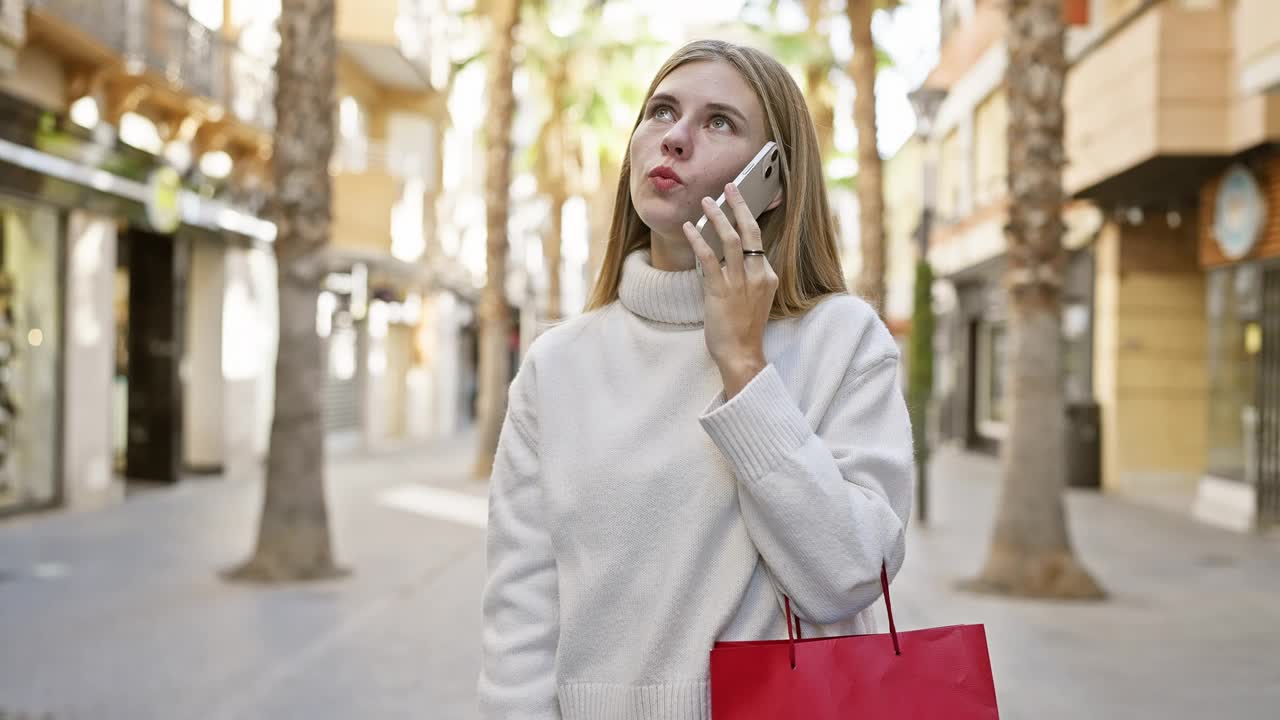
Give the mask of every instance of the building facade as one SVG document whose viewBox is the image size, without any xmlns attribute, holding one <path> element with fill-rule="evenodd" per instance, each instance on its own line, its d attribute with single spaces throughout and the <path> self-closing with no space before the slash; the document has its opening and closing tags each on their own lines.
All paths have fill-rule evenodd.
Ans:
<svg viewBox="0 0 1280 720">
<path fill-rule="evenodd" d="M 1075 23 L 1068 29 L 1064 184 L 1069 198 L 1064 210 L 1069 268 L 1063 311 L 1063 346 L 1072 480 L 1234 528 L 1249 529 L 1274 524 L 1275 468 L 1280 465 L 1269 349 L 1275 350 L 1265 304 L 1272 279 L 1272 148 L 1280 131 L 1276 91 L 1280 70 L 1280 5 L 1262 0 L 1083 0 L 1067 6 Z M 1004 331 L 1002 319 L 1007 107 L 1001 86 L 1007 62 L 1003 11 L 996 2 L 944 0 L 941 63 L 925 83 L 948 91 L 927 141 L 938 168 L 938 221 L 928 251 L 939 275 L 943 317 L 937 335 L 941 430 L 952 441 L 995 451 L 1002 437 Z"/>
<path fill-rule="evenodd" d="M 252 391 L 262 373 L 246 375 L 247 390 L 223 376 L 222 353 L 260 356 L 257 307 L 240 314 L 243 327 L 227 328 L 222 312 L 227 287 L 261 285 L 251 266 L 268 255 L 275 228 L 259 216 L 264 160 L 269 151 L 271 74 L 239 72 L 251 62 L 224 34 L 173 3 L 63 0 L 5 1 L 0 17 L 4 26 L 0 68 L 0 230 L 3 384 L 0 390 L 0 511 L 57 505 L 92 507 L 123 497 L 127 477 L 137 483 L 174 483 L 183 473 L 224 468 L 231 456 L 252 457 L 256 437 L 234 438 L 224 419 L 228 395 Z"/>
<path fill-rule="evenodd" d="M 172 483 L 192 474 L 256 475 L 265 457 L 272 418 L 276 325 L 275 226 L 264 216 L 270 189 L 278 4 L 228 0 L 5 0 L 0 3 L 0 513 L 55 506 L 91 508 L 118 501 L 132 488 Z M 435 2 L 382 0 L 339 3 L 338 149 L 333 160 L 334 217 L 328 276 L 317 313 L 317 329 L 328 338 L 330 443 L 374 447 L 456 432 L 470 420 L 468 332 L 475 286 L 440 251 L 432 225 L 441 189 L 442 101 L 448 94 L 428 53 L 440 23 Z"/>
<path fill-rule="evenodd" d="M 452 121 L 448 101 L 456 79 L 449 55 L 436 52 L 450 21 L 440 4 L 424 0 L 339 1 L 335 28 L 339 42 L 337 144 L 334 162 L 333 271 L 321 300 L 321 333 L 330 339 L 326 424 L 338 442 L 353 441 L 371 448 L 457 432 L 471 422 L 476 359 L 474 350 L 476 286 L 443 241 L 444 207 L 451 198 L 444 175 L 446 146 Z"/>
</svg>

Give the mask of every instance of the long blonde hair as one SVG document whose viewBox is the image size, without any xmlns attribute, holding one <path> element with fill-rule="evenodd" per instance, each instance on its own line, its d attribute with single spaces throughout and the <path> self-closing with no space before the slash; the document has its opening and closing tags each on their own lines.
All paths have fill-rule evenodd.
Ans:
<svg viewBox="0 0 1280 720">
<path fill-rule="evenodd" d="M 830 294 L 848 293 L 837 248 L 836 232 L 826 191 L 816 130 L 802 93 L 784 66 L 768 55 L 756 49 L 717 40 L 700 40 L 685 45 L 666 61 L 650 85 L 631 135 L 644 117 L 644 107 L 663 78 L 685 63 L 712 60 L 725 61 L 735 68 L 756 93 L 764 109 L 770 138 L 784 150 L 781 157 L 784 200 L 779 207 L 765 212 L 758 218 L 765 250 L 779 281 L 770 318 L 800 316 Z M 606 252 L 585 311 L 599 309 L 617 300 L 625 258 L 632 252 L 649 246 L 649 230 L 637 213 L 630 194 L 630 152 L 623 156 Z"/>
</svg>

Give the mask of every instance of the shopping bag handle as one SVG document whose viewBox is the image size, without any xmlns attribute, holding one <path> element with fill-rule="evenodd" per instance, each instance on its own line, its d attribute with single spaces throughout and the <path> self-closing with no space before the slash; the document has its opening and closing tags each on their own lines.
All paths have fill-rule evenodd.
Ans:
<svg viewBox="0 0 1280 720">
<path fill-rule="evenodd" d="M 789 597 L 784 595 L 784 603 L 788 632 L 790 664 L 793 670 L 796 666 L 795 651 L 795 643 L 797 639 L 802 639 L 800 620 L 798 616 L 794 616 L 794 633 L 793 629 L 793 617 Z M 883 561 L 880 576 L 888 616 L 892 640 L 896 656 L 901 654 L 900 645 L 893 614 L 890 596 L 886 565 Z"/>
</svg>

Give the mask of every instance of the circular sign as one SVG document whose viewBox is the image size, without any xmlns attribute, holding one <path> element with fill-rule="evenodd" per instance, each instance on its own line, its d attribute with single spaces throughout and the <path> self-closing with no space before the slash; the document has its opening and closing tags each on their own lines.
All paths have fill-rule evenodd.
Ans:
<svg viewBox="0 0 1280 720">
<path fill-rule="evenodd" d="M 172 233 L 179 227 L 181 220 L 181 211 L 179 199 L 181 188 L 181 177 L 174 168 L 166 166 L 153 170 L 148 178 L 145 208 L 148 222 L 156 232 L 164 234 Z"/>
<path fill-rule="evenodd" d="M 1259 185 L 1250 171 L 1242 165 L 1236 164 L 1228 170 L 1217 190 L 1213 229 L 1217 242 L 1224 256 L 1230 260 L 1240 260 L 1249 254 L 1257 243 L 1266 220 L 1266 203 Z"/>
</svg>

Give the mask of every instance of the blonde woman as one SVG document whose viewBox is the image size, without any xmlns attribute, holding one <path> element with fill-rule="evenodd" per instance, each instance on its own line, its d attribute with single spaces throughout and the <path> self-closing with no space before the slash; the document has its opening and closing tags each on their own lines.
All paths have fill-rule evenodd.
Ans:
<svg viewBox="0 0 1280 720">
<path fill-rule="evenodd" d="M 803 96 L 783 65 L 757 50 L 712 40 L 686 45 L 665 63 L 650 86 L 623 164 L 603 268 L 585 313 L 544 333 L 534 342 L 509 390 L 509 405 L 491 482 L 487 581 L 483 596 L 483 666 L 477 687 L 485 717 L 504 720 L 701 720 L 709 717 L 709 652 L 717 640 L 785 639 L 787 634 L 781 599 L 788 596 L 809 637 L 873 631 L 870 606 L 879 596 L 881 563 L 893 577 L 903 563 L 913 464 L 910 424 L 899 384 L 899 352 L 872 307 L 845 291 L 815 133 Z M 783 190 L 756 222 L 727 185 L 768 139 L 782 147 Z M 717 258 L 692 227 L 706 211 L 725 239 L 724 258 Z M 726 190 L 741 232 L 735 234 L 710 199 Z"/>
</svg>

